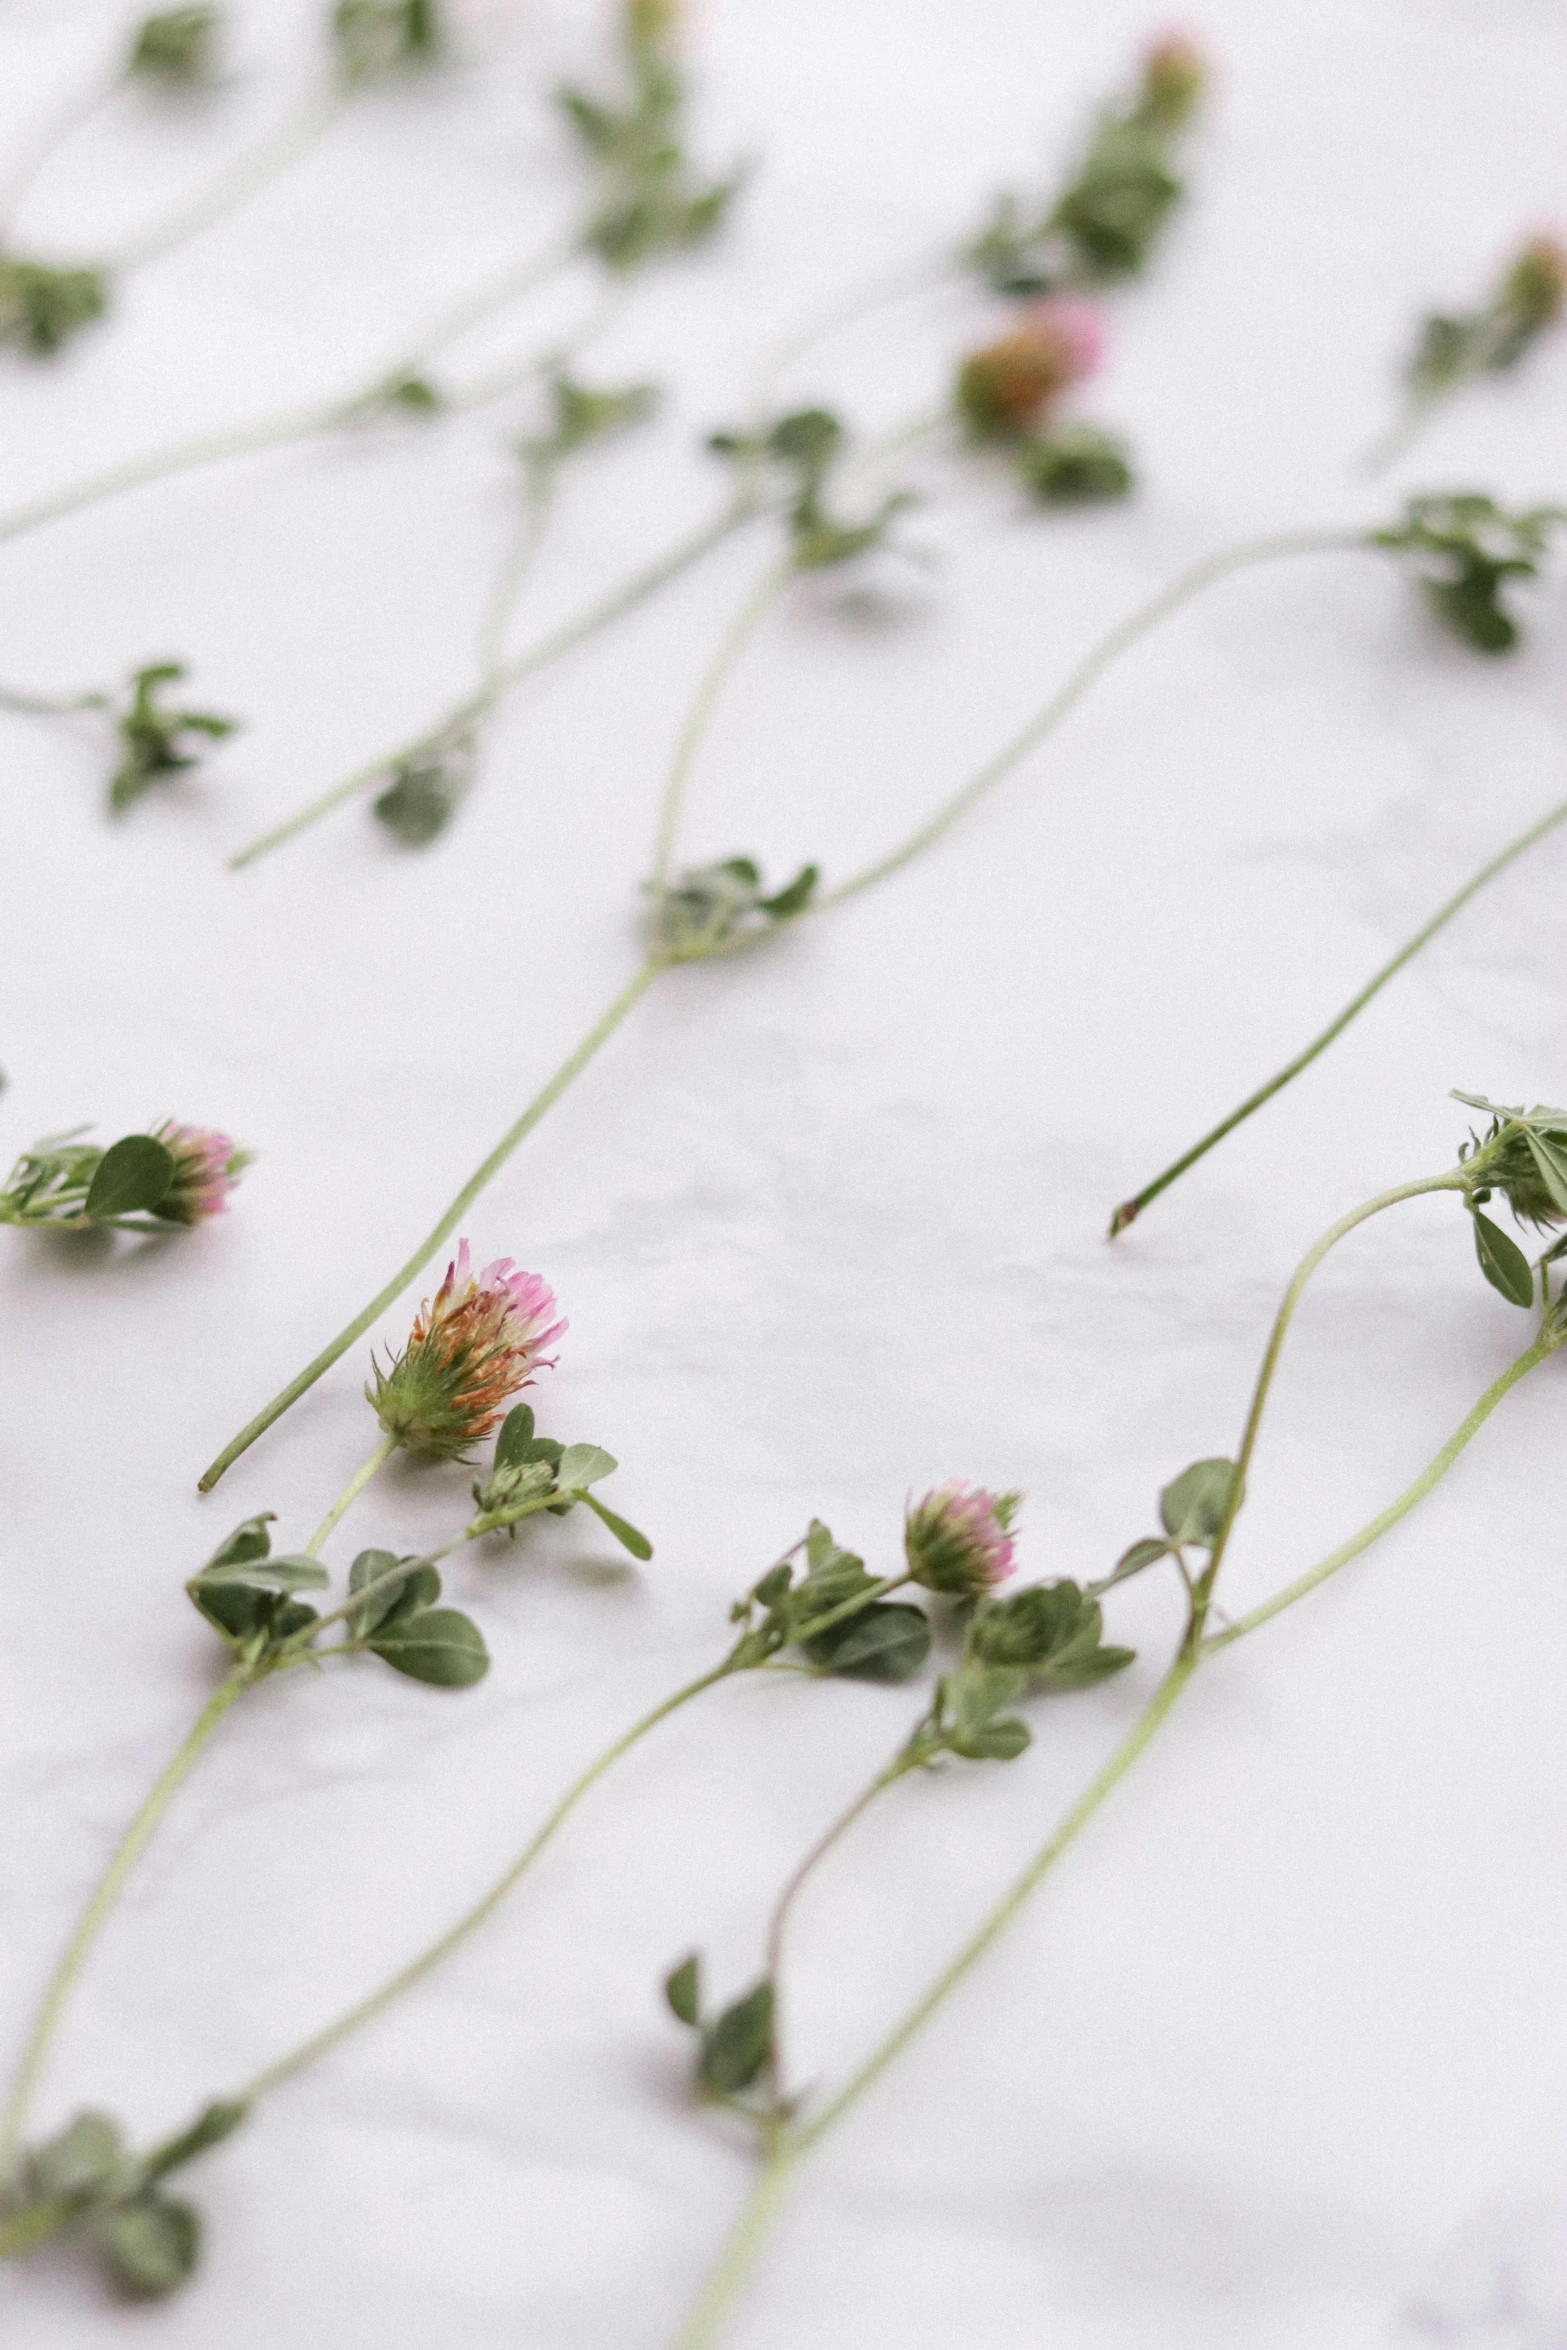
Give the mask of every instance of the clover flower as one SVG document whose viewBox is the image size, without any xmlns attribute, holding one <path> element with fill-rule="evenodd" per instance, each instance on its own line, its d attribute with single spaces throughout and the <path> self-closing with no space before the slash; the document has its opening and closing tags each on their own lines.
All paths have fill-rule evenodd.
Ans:
<svg viewBox="0 0 1567 2350">
<path fill-rule="evenodd" d="M 566 1330 L 551 1289 L 540 1275 L 515 1270 L 511 1258 L 497 1260 L 474 1275 L 467 1240 L 463 1240 L 435 1297 L 420 1307 L 405 1347 L 386 1370 L 373 1363 L 373 1383 L 365 1391 L 386 1433 L 406 1448 L 436 1458 L 459 1459 L 496 1427 L 507 1399 L 530 1382 L 535 1371 L 554 1362 L 542 1350 Z"/>
<path fill-rule="evenodd" d="M 960 367 L 956 388 L 957 406 L 972 431 L 982 437 L 1016 437 L 1040 423 L 1059 394 L 1094 371 L 1102 357 L 1103 333 L 1096 313 L 1081 302 L 1050 298 L 1032 305 L 1012 332 L 969 356 Z"/>
<path fill-rule="evenodd" d="M 159 1218 L 189 1228 L 227 1211 L 229 1195 L 253 1157 L 225 1134 L 170 1119 L 153 1129 L 154 1139 L 162 1143 L 173 1158 L 175 1171 L 171 1184 L 153 1211 Z"/>
<path fill-rule="evenodd" d="M 1015 1551 L 1010 1529 L 1022 1496 L 1012 1493 L 998 1495 L 960 1481 L 950 1481 L 927 1494 L 906 1516 L 905 1547 L 911 1578 L 928 1590 L 954 1596 L 979 1597 L 1001 1583 L 1013 1570 Z"/>
</svg>

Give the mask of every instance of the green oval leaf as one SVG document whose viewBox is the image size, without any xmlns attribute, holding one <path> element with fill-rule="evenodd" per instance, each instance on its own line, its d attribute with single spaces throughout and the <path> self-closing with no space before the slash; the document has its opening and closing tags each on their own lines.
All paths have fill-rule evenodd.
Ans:
<svg viewBox="0 0 1567 2350">
<path fill-rule="evenodd" d="M 565 1448 L 560 1457 L 557 1470 L 557 1481 L 561 1491 L 585 1492 L 588 1487 L 613 1473 L 618 1465 L 614 1457 L 602 1448 L 591 1444 L 574 1444 Z"/>
<path fill-rule="evenodd" d="M 154 2298 L 169 2294 L 187 2279 L 195 2267 L 200 2247 L 200 2221 L 192 2206 L 150 2192 L 113 2212 L 103 2224 L 101 2239 L 108 2264 L 122 2288 L 141 2297 Z"/>
<path fill-rule="evenodd" d="M 164 1144 L 151 1135 L 127 1135 L 103 1153 L 87 1193 L 83 1209 L 90 1223 L 99 1223 L 130 1214 L 150 1212 L 165 1198 L 175 1179 L 175 1160 Z"/>
<path fill-rule="evenodd" d="M 1159 1494 L 1161 1521 L 1173 1542 L 1211 1549 L 1225 1516 L 1236 1479 L 1235 1464 L 1225 1459 L 1204 1459 L 1193 1464 Z"/>
<path fill-rule="evenodd" d="M 706 2086 L 721 2096 L 730 2096 L 749 2087 L 770 2059 L 773 2045 L 774 1997 L 772 1982 L 765 1980 L 721 2015 L 706 2034 L 700 2074 Z"/>
<path fill-rule="evenodd" d="M 352 1594 L 373 1583 L 381 1585 L 370 1598 L 352 1610 L 348 1619 L 356 1635 L 365 1636 L 434 1606 L 441 1593 L 440 1575 L 431 1564 L 380 1550 L 368 1550 L 357 1555 L 350 1570 L 349 1587 Z M 396 1577 L 400 1568 L 408 1570 L 401 1580 L 381 1579 Z"/>
<path fill-rule="evenodd" d="M 1510 1236 L 1476 1209 L 1473 1213 L 1475 1246 L 1480 1267 L 1487 1281 L 1514 1306 L 1530 1308 L 1534 1297 L 1534 1279 L 1532 1267 L 1523 1252 Z"/>
<path fill-rule="evenodd" d="M 701 1998 L 701 1962 L 698 1954 L 693 1953 L 672 1970 L 664 1982 L 664 1995 L 670 2010 L 681 2023 L 694 2028 L 699 2025 Z"/>
<path fill-rule="evenodd" d="M 438 1608 L 422 1611 L 403 1623 L 394 1624 L 368 1644 L 372 1651 L 396 1670 L 427 1685 L 449 1688 L 469 1687 L 484 1677 L 490 1662 L 484 1639 L 477 1626 L 459 1611 Z"/>
<path fill-rule="evenodd" d="M 653 1546 L 647 1537 L 590 1493 L 584 1493 L 581 1498 L 628 1552 L 639 1560 L 646 1561 L 653 1557 Z"/>
<path fill-rule="evenodd" d="M 805 1653 L 815 1663 L 836 1676 L 892 1685 L 906 1682 L 922 1669 L 931 1648 L 931 1622 L 919 1607 L 905 1604 L 876 1604 L 805 1642 Z"/>
</svg>

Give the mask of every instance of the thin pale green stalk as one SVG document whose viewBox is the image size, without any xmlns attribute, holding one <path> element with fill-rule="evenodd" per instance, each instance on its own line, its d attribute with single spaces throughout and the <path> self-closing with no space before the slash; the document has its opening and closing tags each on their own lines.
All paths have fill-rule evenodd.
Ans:
<svg viewBox="0 0 1567 2350">
<path fill-rule="evenodd" d="M 1431 1491 L 1473 1439 L 1495 1408 L 1520 1380 L 1557 1350 L 1557 1339 L 1542 1333 L 1487 1389 L 1440 1451 L 1398 1498 L 1337 1549 L 1266 1601 L 1206 1639 L 1203 1652 L 1211 1654 L 1234 1643 L 1287 1609 L 1336 1574 L 1391 1529 Z"/>
<path fill-rule="evenodd" d="M 798 2156 L 782 2135 L 775 2136 L 758 2169 L 742 2209 L 700 2293 L 671 2344 L 671 2350 L 708 2350 L 719 2338 L 734 2305 L 749 2278 L 778 2211 L 792 2186 Z"/>
<path fill-rule="evenodd" d="M 303 1556 L 315 1557 L 352 1504 L 389 1458 L 397 1445 L 397 1437 L 384 1433 L 376 1446 L 335 1500 L 307 1545 Z"/>
<path fill-rule="evenodd" d="M 562 247 L 553 244 L 545 253 L 488 280 L 467 297 L 438 314 L 412 343 L 348 394 L 307 404 L 265 419 L 207 434 L 195 435 L 110 466 L 0 515 L 0 542 L 16 539 L 48 524 L 131 491 L 227 459 L 332 433 L 362 417 L 390 384 L 414 372 L 449 341 L 502 308 L 562 264 Z"/>
<path fill-rule="evenodd" d="M 721 636 L 684 719 L 668 769 L 657 822 L 652 875 L 655 928 L 658 920 L 658 909 L 666 889 L 685 796 L 696 755 L 723 692 L 751 640 L 795 573 L 795 565 L 787 559 L 769 565 L 738 607 Z"/>
<path fill-rule="evenodd" d="M 51 2044 L 85 1962 L 140 1855 L 171 1800 L 225 1714 L 251 1684 L 251 1667 L 241 1664 L 233 1668 L 210 1697 L 183 1743 L 154 1783 L 108 1863 L 56 1965 L 37 2010 L 12 2081 L 0 2127 L 0 2184 L 11 2179 L 15 2172 L 34 2095 Z"/>
<path fill-rule="evenodd" d="M 312 92 L 255 145 L 200 193 L 174 207 L 111 252 L 105 265 L 113 274 L 128 272 L 162 258 L 232 215 L 312 150 L 346 106 L 351 94 L 350 86 L 338 80 Z"/>
<path fill-rule="evenodd" d="M 730 501 L 699 530 L 688 535 L 609 594 L 498 667 L 485 683 L 453 703 L 418 734 L 384 751 L 228 859 L 231 871 L 241 869 L 289 841 L 341 806 L 383 781 L 392 769 L 437 748 L 485 718 L 504 694 L 616 621 L 699 560 L 750 519 L 755 509 L 749 504 Z"/>
<path fill-rule="evenodd" d="M 49 717 L 72 716 L 109 707 L 109 697 L 104 693 L 92 691 L 54 696 L 34 694 L 16 689 L 0 687 L 0 710 L 21 715 Z"/>
<path fill-rule="evenodd" d="M 486 603 L 478 638 L 477 672 L 480 690 L 492 690 L 495 678 L 504 665 L 505 636 L 547 528 L 557 480 L 557 467 L 552 461 L 529 466 L 523 490 L 521 507 Z"/>
<path fill-rule="evenodd" d="M 23 143 L 10 162 L 0 190 L 0 246 L 14 247 L 13 221 L 42 172 L 65 142 L 124 87 L 121 74 L 109 72 L 88 82 L 76 92 Z"/>
<path fill-rule="evenodd" d="M 732 1673 L 728 1659 L 662 1701 L 608 1747 L 574 1781 L 518 1855 L 486 1891 L 449 1929 L 367 1996 L 253 2077 L 235 2093 L 237 2101 L 248 2104 L 270 2093 L 363 2028 L 444 1963 L 479 1930 L 510 1895 L 585 1796 L 609 1770 L 666 1719 Z"/>
<path fill-rule="evenodd" d="M 355 1343 L 401 1295 L 452 1233 L 468 1207 L 624 1021 L 665 966 L 651 958 L 638 969 L 457 1194 L 417 1250 L 361 1313 L 224 1448 L 199 1480 L 199 1490 L 209 1491 L 239 1456 Z"/>
<path fill-rule="evenodd" d="M 1522 833 L 1475 873 L 1396 953 L 1305 1048 L 1137 1194 L 1116 1207 L 1108 1229 L 1111 1239 L 1126 1229 L 1152 1201 L 1309 1066 L 1383 989 L 1480 891 L 1567 820 L 1567 801 L 1562 801 Z"/>
<path fill-rule="evenodd" d="M 883 881 L 919 857 L 1049 737 L 1094 684 L 1123 655 L 1161 623 L 1219 581 L 1248 567 L 1292 556 L 1361 548 L 1367 543 L 1363 532 L 1306 531 L 1268 536 L 1219 551 L 1200 560 L 1115 627 L 1093 647 L 1033 718 L 929 818 L 898 846 L 817 899 L 813 911 L 821 912 L 844 902 Z"/>
</svg>

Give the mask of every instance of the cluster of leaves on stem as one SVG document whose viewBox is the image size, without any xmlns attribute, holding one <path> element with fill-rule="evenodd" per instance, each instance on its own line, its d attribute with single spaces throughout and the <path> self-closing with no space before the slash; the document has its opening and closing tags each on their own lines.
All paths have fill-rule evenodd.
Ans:
<svg viewBox="0 0 1567 2350">
<path fill-rule="evenodd" d="M 1369 543 L 1402 555 L 1424 600 L 1440 625 L 1470 648 L 1493 656 L 1510 650 L 1519 642 L 1520 626 L 1503 598 L 1508 581 L 1538 578 L 1548 550 L 1551 529 L 1567 520 L 1567 509 L 1546 505 L 1509 514 L 1485 493 L 1468 492 L 1419 495 L 1411 498 L 1399 522 L 1369 535 Z"/>
<path fill-rule="evenodd" d="M 231 717 L 166 705 L 164 690 L 184 678 L 186 670 L 182 663 L 160 662 L 135 671 L 130 679 L 115 724 L 121 759 L 109 785 L 109 808 L 122 814 L 156 784 L 199 763 L 202 743 L 223 740 L 235 732 L 239 722 Z"/>
<path fill-rule="evenodd" d="M 591 165 L 598 184 L 584 243 L 614 270 L 631 271 L 658 254 L 701 244 L 720 228 L 741 182 L 738 171 L 714 182 L 693 166 L 686 152 L 687 87 L 675 40 L 675 9 L 668 0 L 625 0 L 622 17 L 622 49 L 628 89 L 623 100 L 607 99 L 571 85 L 561 88 L 556 99 Z"/>
<path fill-rule="evenodd" d="M 41 1139 L 16 1161 L 0 1194 L 0 1224 L 70 1230 L 115 1229 L 141 1233 L 163 1233 L 193 1225 L 206 1211 L 192 1199 L 189 1167 L 182 1167 L 181 1130 L 168 1121 L 154 1131 L 128 1134 L 106 1148 L 77 1140 L 82 1130 Z M 225 1186 L 232 1183 L 251 1161 L 251 1153 L 229 1147 L 219 1174 Z"/>
<path fill-rule="evenodd" d="M 1531 1107 L 1498 1105 L 1482 1096 L 1459 1092 L 1453 1097 L 1489 1115 L 1490 1123 L 1483 1136 L 1472 1133 L 1460 1149 L 1464 1201 L 1471 1214 L 1477 1258 L 1486 1280 L 1509 1302 L 1527 1309 L 1535 1300 L 1534 1270 L 1521 1248 L 1481 1210 L 1497 1192 L 1506 1200 L 1517 1222 L 1542 1230 L 1567 1222 L 1567 1112 L 1539 1104 Z M 1560 1252 L 1560 1243 L 1547 1252 L 1547 1260 Z"/>
<path fill-rule="evenodd" d="M 425 847 L 445 830 L 471 787 L 475 771 L 477 744 L 472 728 L 459 729 L 393 766 L 389 783 L 372 801 L 372 814 L 405 847 Z"/>
<path fill-rule="evenodd" d="M 580 1504 L 588 1508 L 628 1552 L 643 1562 L 652 1557 L 652 1545 L 644 1534 L 608 1507 L 592 1488 L 614 1473 L 619 1463 L 597 1444 L 576 1443 L 568 1446 L 537 1434 L 534 1410 L 524 1404 L 515 1406 L 501 1424 L 489 1472 L 472 1486 L 477 1515 L 470 1531 L 476 1535 L 504 1531 L 514 1536 L 521 1518 L 542 1509 L 561 1517 Z"/>
<path fill-rule="evenodd" d="M 133 34 L 126 61 L 126 75 L 169 88 L 192 88 L 212 79 L 220 25 L 219 9 L 205 0 L 205 4 L 187 5 L 156 12 L 143 19 Z"/>
<path fill-rule="evenodd" d="M 170 2294 L 192 2274 L 200 2252 L 201 2220 L 193 2205 L 165 2194 L 161 2182 L 184 2165 L 229 2136 L 245 2120 L 245 2105 L 233 2101 L 211 2104 L 186 2130 L 143 2155 L 132 2153 L 116 2120 L 97 2110 L 81 2111 L 59 2135 L 27 2154 L 12 2182 L 0 2185 L 0 2257 L 20 2257 L 65 2234 L 86 2236 L 110 2279 L 121 2291 L 146 2300 Z"/>
<path fill-rule="evenodd" d="M 1091 132 L 1081 161 L 1064 188 L 1040 204 L 1009 194 L 1000 198 L 967 257 L 999 292 L 1023 295 L 1116 281 L 1139 273 L 1184 188 L 1173 166 L 1178 142 L 1198 103 L 1204 78 L 1202 60 L 1188 45 L 1172 38 L 1155 45 L 1145 58 L 1137 85 L 1127 98 L 1102 110 Z"/>
<path fill-rule="evenodd" d="M 845 452 L 847 435 L 839 417 L 824 408 L 812 407 L 788 413 L 762 432 L 748 435 L 725 430 L 710 436 L 708 447 L 752 474 L 765 476 L 783 508 L 794 569 L 819 570 L 846 563 L 883 545 L 892 520 L 913 502 L 911 494 L 903 490 L 887 494 L 871 514 L 851 520 L 838 519 L 827 510 L 826 493 L 833 470 Z"/>
<path fill-rule="evenodd" d="M 102 318 L 108 308 L 108 280 L 102 270 L 86 266 L 54 266 L 17 256 L 0 254 L 0 346 L 10 345 L 33 357 L 51 357 L 80 330 Z"/>
<path fill-rule="evenodd" d="M 920 1607 L 880 1597 L 892 1584 L 870 1576 L 861 1557 L 838 1546 L 824 1523 L 813 1519 L 803 1544 L 803 1571 L 798 1571 L 794 1554 L 774 1566 L 730 1611 L 740 1633 L 730 1662 L 739 1670 L 765 1664 L 785 1650 L 795 1646 L 820 1673 L 884 1684 L 902 1684 L 921 1670 L 931 1650 L 931 1622 Z"/>
<path fill-rule="evenodd" d="M 1474 312 L 1428 315 L 1404 372 L 1412 393 L 1421 404 L 1435 401 L 1479 376 L 1506 372 L 1517 366 L 1538 337 L 1560 318 L 1567 295 L 1567 253 L 1555 238 L 1541 235 L 1525 246 L 1507 267 L 1486 302 Z"/>
<path fill-rule="evenodd" d="M 749 857 L 741 856 L 685 870 L 662 891 L 654 891 L 650 942 L 661 961 L 675 963 L 706 960 L 759 943 L 808 910 L 820 877 L 817 865 L 807 864 L 782 888 L 769 892 L 763 882 L 760 867 Z"/>
<path fill-rule="evenodd" d="M 528 468 L 550 470 L 588 446 L 619 434 L 652 416 L 660 399 L 659 386 L 646 382 L 604 388 L 585 384 L 562 368 L 555 368 L 546 379 L 545 390 L 550 412 L 548 431 L 516 440 L 516 452 Z"/>
<path fill-rule="evenodd" d="M 329 20 L 330 36 L 338 69 L 347 81 L 360 82 L 403 68 L 417 68 L 434 63 L 445 45 L 439 0 L 338 0 Z"/>
</svg>

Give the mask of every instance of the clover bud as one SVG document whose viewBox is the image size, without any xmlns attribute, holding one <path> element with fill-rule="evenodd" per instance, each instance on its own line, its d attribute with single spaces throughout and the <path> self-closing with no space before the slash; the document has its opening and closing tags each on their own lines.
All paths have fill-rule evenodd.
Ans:
<svg viewBox="0 0 1567 2350">
<path fill-rule="evenodd" d="M 460 1459 L 497 1425 L 506 1400 L 531 1381 L 536 1370 L 553 1364 L 542 1350 L 565 1331 L 552 1291 L 540 1275 L 514 1270 L 511 1258 L 498 1260 L 474 1275 L 467 1240 L 463 1240 L 435 1297 L 420 1307 L 404 1350 L 384 1369 L 377 1363 L 365 1392 L 385 1432 L 406 1449 L 435 1458 Z"/>
<path fill-rule="evenodd" d="M 18 258 L 0 257 L 0 345 L 13 344 L 34 357 L 52 356 L 81 329 L 102 317 L 108 307 L 109 289 L 103 273 L 93 268 L 56 268 Z"/>
<path fill-rule="evenodd" d="M 237 1146 L 228 1135 L 167 1119 L 151 1131 L 174 1158 L 173 1182 L 152 1211 L 160 1219 L 189 1228 L 227 1211 L 229 1196 L 246 1168 L 253 1162 L 254 1154 Z"/>
<path fill-rule="evenodd" d="M 1137 111 L 1147 124 L 1173 131 L 1188 122 L 1203 92 L 1207 78 L 1207 65 L 1202 51 L 1188 35 L 1171 30 L 1156 38 L 1145 53 Z"/>
<path fill-rule="evenodd" d="M 126 66 L 127 74 L 173 87 L 198 84 L 211 76 L 219 24 L 219 9 L 208 0 L 202 4 L 181 6 L 151 14 L 141 22 L 133 35 Z"/>
<path fill-rule="evenodd" d="M 1086 305 L 1065 299 L 1049 299 L 1030 306 L 1015 331 L 970 355 L 959 369 L 955 392 L 957 408 L 973 434 L 982 438 L 1015 438 L 1041 422 L 1060 392 L 1094 372 L 1102 356 L 1103 334 L 1096 313 Z"/>
<path fill-rule="evenodd" d="M 1011 1529 L 1022 1495 L 1015 1493 L 997 1494 L 953 1480 L 933 1490 L 906 1513 L 905 1550 L 911 1578 L 928 1590 L 956 1597 L 980 1597 L 1002 1582 L 1014 1569 L 1014 1548 Z"/>
<path fill-rule="evenodd" d="M 1527 335 L 1531 336 L 1558 319 L 1567 300 L 1567 248 L 1554 235 L 1542 234 L 1531 240 L 1519 253 L 1505 275 L 1500 291 L 1500 302 Z"/>
</svg>

